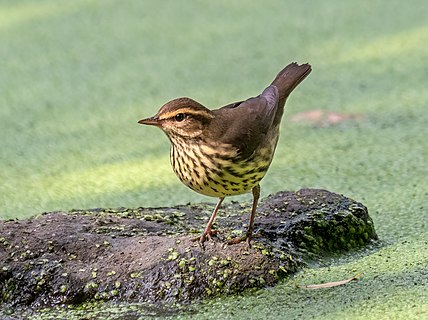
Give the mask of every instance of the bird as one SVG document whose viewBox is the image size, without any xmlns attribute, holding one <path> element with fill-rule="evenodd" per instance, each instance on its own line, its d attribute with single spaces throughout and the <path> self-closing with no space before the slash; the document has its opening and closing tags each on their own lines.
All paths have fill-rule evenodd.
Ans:
<svg viewBox="0 0 428 320">
<path fill-rule="evenodd" d="M 212 227 L 219 209 L 225 197 L 252 192 L 253 199 L 248 228 L 245 235 L 231 240 L 227 243 L 234 244 L 245 241 L 250 249 L 254 228 L 254 221 L 260 194 L 260 182 L 265 175 L 272 161 L 279 137 L 280 124 L 284 111 L 285 102 L 290 94 L 312 71 L 311 65 L 307 63 L 299 65 L 295 61 L 284 67 L 267 87 L 257 96 L 229 104 L 212 111 L 200 103 L 188 97 L 176 98 L 164 104 L 155 115 L 138 121 L 139 124 L 158 127 L 166 134 L 170 141 L 170 160 L 173 170 L 181 182 L 191 189 L 201 194 L 219 199 L 201 236 L 195 239 L 203 246 L 205 241 L 211 240 L 215 232 Z"/>
</svg>

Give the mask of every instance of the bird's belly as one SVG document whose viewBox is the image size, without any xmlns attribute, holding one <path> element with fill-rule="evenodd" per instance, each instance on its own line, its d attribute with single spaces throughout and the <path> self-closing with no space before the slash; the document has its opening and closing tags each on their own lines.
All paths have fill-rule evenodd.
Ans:
<svg viewBox="0 0 428 320">
<path fill-rule="evenodd" d="M 237 167 L 236 165 L 225 168 L 221 173 L 216 173 L 210 174 L 203 180 L 203 184 L 200 186 L 192 189 L 206 195 L 218 197 L 224 196 L 239 195 L 251 191 L 262 179 L 266 173 L 266 170 L 260 170 L 260 167 L 249 166 L 247 167 Z"/>
<path fill-rule="evenodd" d="M 171 163 L 175 173 L 184 184 L 196 192 L 209 196 L 220 197 L 243 194 L 253 189 L 262 179 L 266 173 L 271 162 L 273 153 L 269 148 L 264 149 L 260 149 L 258 153 L 247 159 L 239 159 L 239 157 L 233 157 L 229 158 L 212 155 L 209 157 L 205 156 L 201 156 L 194 150 L 190 150 L 178 157 L 173 153 L 179 150 L 171 150 Z"/>
</svg>

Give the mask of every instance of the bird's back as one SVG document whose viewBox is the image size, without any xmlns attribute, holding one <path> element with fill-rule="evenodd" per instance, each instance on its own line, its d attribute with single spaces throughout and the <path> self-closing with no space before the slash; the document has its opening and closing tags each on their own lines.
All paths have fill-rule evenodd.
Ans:
<svg viewBox="0 0 428 320">
<path fill-rule="evenodd" d="M 244 157 L 250 156 L 263 141 L 267 139 L 273 140 L 278 134 L 279 127 L 283 113 L 285 102 L 289 95 L 297 86 L 311 71 L 311 66 L 307 64 L 298 65 L 297 63 L 291 63 L 281 70 L 270 85 L 258 96 L 242 101 L 233 103 L 219 109 L 213 110 L 215 117 L 206 131 L 208 135 L 212 134 L 212 139 L 222 141 L 233 145 L 240 150 L 240 154 Z"/>
</svg>

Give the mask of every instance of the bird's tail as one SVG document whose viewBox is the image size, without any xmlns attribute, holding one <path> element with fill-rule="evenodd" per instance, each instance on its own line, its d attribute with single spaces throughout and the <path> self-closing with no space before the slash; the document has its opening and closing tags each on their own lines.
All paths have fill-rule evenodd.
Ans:
<svg viewBox="0 0 428 320">
<path fill-rule="evenodd" d="M 279 100 L 279 107 L 283 107 L 288 96 L 295 88 L 299 84 L 308 76 L 312 69 L 310 64 L 305 64 L 299 65 L 294 62 L 288 65 L 282 70 L 278 74 L 271 84 L 278 88 Z"/>
</svg>

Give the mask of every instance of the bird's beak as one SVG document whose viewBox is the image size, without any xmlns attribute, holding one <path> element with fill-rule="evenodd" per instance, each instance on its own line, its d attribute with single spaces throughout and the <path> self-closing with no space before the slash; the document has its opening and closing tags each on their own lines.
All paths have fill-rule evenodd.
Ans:
<svg viewBox="0 0 428 320">
<path fill-rule="evenodd" d="M 156 116 L 154 116 L 149 118 L 143 119 L 138 121 L 139 124 L 149 125 L 156 126 L 160 126 L 161 124 L 159 120 Z"/>
</svg>

